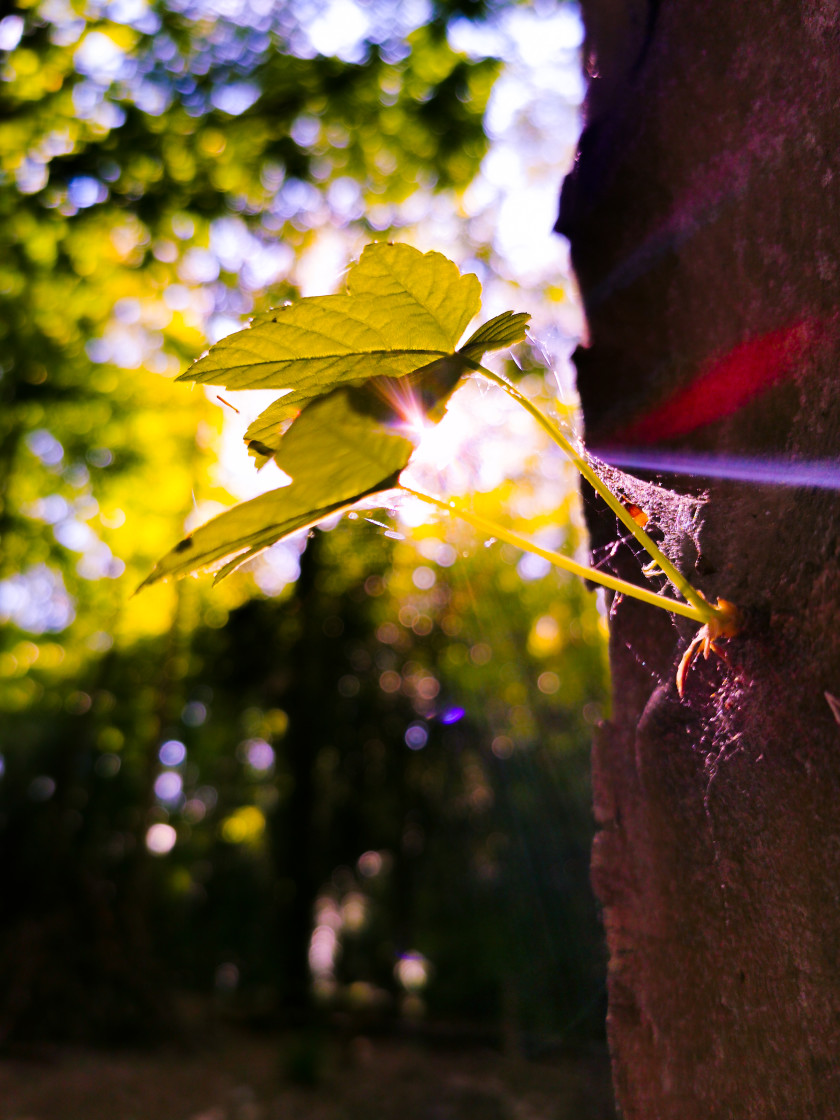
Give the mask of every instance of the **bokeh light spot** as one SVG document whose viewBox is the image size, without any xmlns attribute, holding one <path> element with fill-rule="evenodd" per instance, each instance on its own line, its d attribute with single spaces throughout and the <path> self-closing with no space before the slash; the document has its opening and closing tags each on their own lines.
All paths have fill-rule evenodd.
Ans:
<svg viewBox="0 0 840 1120">
<path fill-rule="evenodd" d="M 424 748 L 428 741 L 428 730 L 424 724 L 420 723 L 412 723 L 407 729 L 404 737 L 406 745 L 412 750 L 416 751 Z"/>
<path fill-rule="evenodd" d="M 360 856 L 357 862 L 357 867 L 360 875 L 365 878 L 374 878 L 382 871 L 383 865 L 383 860 L 381 854 L 376 851 L 367 851 Z"/>
<path fill-rule="evenodd" d="M 181 777 L 177 772 L 169 770 L 159 775 L 154 784 L 154 791 L 156 796 L 160 801 L 168 803 L 176 801 L 181 797 L 183 789 L 183 781 Z"/>
<path fill-rule="evenodd" d="M 433 587 L 436 581 L 436 576 L 434 570 L 424 564 L 416 568 L 412 575 L 412 581 L 417 588 L 423 590 L 427 590 Z"/>
<path fill-rule="evenodd" d="M 206 721 L 207 715 L 207 709 L 205 705 L 198 701 L 193 701 L 184 706 L 181 717 L 184 724 L 191 727 L 196 727 L 200 726 Z"/>
<path fill-rule="evenodd" d="M 185 760 L 187 752 L 184 744 L 177 740 L 166 740 L 159 749 L 158 756 L 161 763 L 166 766 L 178 766 Z"/>
<path fill-rule="evenodd" d="M 275 752 L 266 740 L 259 738 L 247 740 L 244 745 L 247 764 L 255 771 L 263 773 L 271 769 L 275 761 Z"/>
<path fill-rule="evenodd" d="M 507 735 L 499 735 L 492 740 L 491 747 L 492 753 L 498 758 L 503 760 L 510 758 L 513 752 L 513 742 Z"/>
<path fill-rule="evenodd" d="M 395 968 L 395 974 L 398 981 L 407 992 L 417 992 L 422 990 L 428 983 L 430 969 L 428 960 L 420 953 L 413 950 L 402 955 Z"/>
<path fill-rule="evenodd" d="M 257 842 L 263 835 L 266 823 L 264 815 L 260 809 L 255 806 L 244 806 L 227 817 L 223 822 L 221 828 L 222 838 L 229 843 L 236 844 L 247 844 Z"/>
<path fill-rule="evenodd" d="M 387 693 L 395 693 L 400 690 L 402 683 L 402 679 L 399 673 L 393 670 L 386 670 L 380 676 L 379 681 L 379 685 L 382 690 Z"/>
<path fill-rule="evenodd" d="M 177 837 L 175 829 L 169 824 L 159 822 L 152 825 L 147 831 L 145 839 L 146 846 L 151 854 L 161 856 L 167 854 L 174 848 Z"/>
<path fill-rule="evenodd" d="M 538 688 L 543 693 L 547 695 L 553 695 L 559 690 L 560 682 L 558 675 L 551 671 L 547 671 L 540 674 L 537 681 Z"/>
</svg>

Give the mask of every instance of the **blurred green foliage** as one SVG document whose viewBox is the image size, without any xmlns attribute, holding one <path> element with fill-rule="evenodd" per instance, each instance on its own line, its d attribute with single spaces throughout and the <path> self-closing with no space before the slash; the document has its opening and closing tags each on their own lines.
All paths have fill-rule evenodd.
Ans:
<svg viewBox="0 0 840 1120">
<path fill-rule="evenodd" d="M 461 56 L 446 43 L 447 21 L 491 15 L 486 3 L 436 3 L 423 27 L 408 24 L 399 4 L 374 4 L 359 42 L 321 55 L 307 34 L 322 10 L 315 4 L 232 4 L 213 16 L 198 4 L 42 0 L 4 10 L 0 23 L 0 789 L 0 1046 L 25 1037 L 132 1039 L 156 1037 L 185 990 L 251 1015 L 285 1015 L 317 998 L 365 1017 L 428 1014 L 508 1024 L 537 1038 L 599 1031 L 600 943 L 594 905 L 587 891 L 589 730 L 604 696 L 603 646 L 595 609 L 584 589 L 553 574 L 523 581 L 505 549 L 477 549 L 469 538 L 432 544 L 432 529 L 395 543 L 364 521 L 317 533 L 283 592 L 267 594 L 247 571 L 214 592 L 194 582 L 130 593 L 182 527 L 189 501 L 230 503 L 208 469 L 220 437 L 222 409 L 170 381 L 215 336 L 246 313 L 296 293 L 295 264 L 323 227 L 386 234 L 396 206 L 422 188 L 456 193 L 473 179 L 487 146 L 481 119 L 499 63 Z"/>
</svg>

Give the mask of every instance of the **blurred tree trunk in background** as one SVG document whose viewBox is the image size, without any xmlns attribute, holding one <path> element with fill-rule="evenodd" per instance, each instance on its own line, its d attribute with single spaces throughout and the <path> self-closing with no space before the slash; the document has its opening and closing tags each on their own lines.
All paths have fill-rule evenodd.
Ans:
<svg viewBox="0 0 840 1120">
<path fill-rule="evenodd" d="M 610 954 L 609 1029 L 619 1104 L 627 1120 L 753 1117 L 815 1118 L 840 1116 L 840 729 L 826 694 L 840 696 L 840 499 L 835 488 L 781 484 L 797 463 L 838 461 L 840 408 L 837 296 L 840 255 L 840 8 L 834 0 L 668 0 L 584 0 L 590 89 L 588 119 L 576 168 L 564 187 L 558 228 L 569 237 L 590 325 L 589 345 L 575 354 L 589 448 L 617 464 L 674 451 L 711 456 L 722 471 L 774 461 L 774 482 L 660 473 L 664 491 L 624 478 L 624 493 L 651 507 L 666 548 L 709 598 L 729 598 L 746 611 L 747 625 L 721 658 L 695 663 L 681 701 L 674 685 L 677 664 L 693 629 L 630 601 L 613 603 L 611 632 L 614 708 L 593 755 L 598 834 L 592 868 L 604 907 Z M 594 546 L 616 537 L 615 524 L 593 518 Z M 626 549 L 618 564 L 640 581 L 639 564 Z"/>
</svg>

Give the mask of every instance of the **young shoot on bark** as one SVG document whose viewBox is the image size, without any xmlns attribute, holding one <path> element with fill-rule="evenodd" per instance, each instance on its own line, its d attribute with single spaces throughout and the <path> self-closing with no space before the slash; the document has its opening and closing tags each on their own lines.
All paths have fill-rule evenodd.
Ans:
<svg viewBox="0 0 840 1120">
<path fill-rule="evenodd" d="M 507 348 L 524 340 L 529 314 L 507 311 L 483 324 L 457 349 L 457 343 L 480 307 L 480 283 L 437 252 L 423 253 L 405 244 L 373 243 L 348 272 L 346 293 L 309 298 L 255 316 L 249 327 L 221 340 L 178 379 L 237 389 L 275 389 L 284 393 L 249 426 L 245 439 L 259 467 L 272 458 L 293 482 L 225 511 L 187 536 L 159 561 L 142 586 L 219 565 L 217 581 L 272 544 L 380 492 L 399 489 L 480 530 L 604 587 L 697 622 L 702 627 L 683 658 L 677 677 L 679 693 L 696 652 L 720 652 L 716 641 L 736 635 L 741 627 L 737 608 L 722 599 L 712 605 L 679 571 L 644 530 L 644 518 L 611 492 L 587 459 L 545 413 L 502 376 L 481 365 L 485 352 Z M 524 408 L 562 450 L 651 558 L 651 570 L 665 575 L 680 599 L 653 592 L 544 548 L 457 503 L 412 489 L 399 481 L 425 427 L 440 420 L 456 387 L 475 372 L 498 386 Z"/>
</svg>

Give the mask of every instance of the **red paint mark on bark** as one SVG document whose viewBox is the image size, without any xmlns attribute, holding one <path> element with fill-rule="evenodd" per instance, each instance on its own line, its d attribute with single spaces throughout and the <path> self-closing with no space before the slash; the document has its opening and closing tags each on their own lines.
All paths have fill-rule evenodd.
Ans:
<svg viewBox="0 0 840 1120">
<path fill-rule="evenodd" d="M 610 442 L 636 445 L 653 443 L 681 436 L 733 414 L 755 397 L 793 374 L 797 360 L 813 347 L 823 332 L 818 320 L 806 319 L 743 342 L 702 369 L 695 379 L 652 410 L 613 434 Z"/>
</svg>

